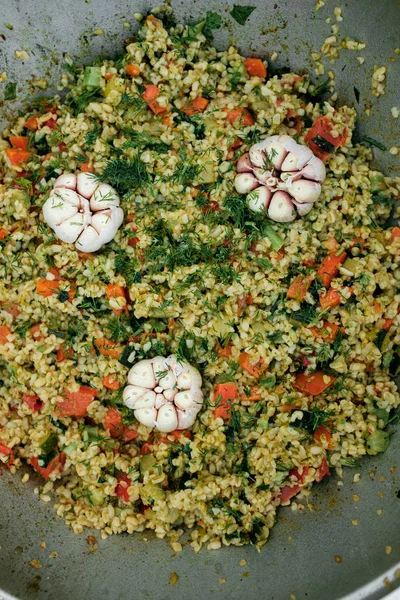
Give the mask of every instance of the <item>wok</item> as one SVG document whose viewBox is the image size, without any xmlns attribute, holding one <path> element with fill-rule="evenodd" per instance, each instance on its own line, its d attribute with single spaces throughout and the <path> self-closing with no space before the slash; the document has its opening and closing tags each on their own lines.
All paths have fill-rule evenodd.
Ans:
<svg viewBox="0 0 400 600">
<path fill-rule="evenodd" d="M 0 598 L 113 600 L 133 598 L 162 600 L 192 598 L 284 600 L 291 598 L 313 600 L 398 598 L 400 568 L 400 471 L 392 469 L 399 463 L 400 435 L 396 434 L 387 453 L 362 460 L 361 481 L 353 484 L 354 470 L 346 469 L 343 487 L 335 476 L 316 487 L 309 500 L 313 504 L 300 514 L 283 508 L 269 541 L 260 553 L 253 547 L 229 548 L 196 554 L 188 547 L 174 557 L 167 542 L 154 539 L 150 533 L 134 536 L 120 535 L 101 542 L 98 533 L 89 531 L 77 537 L 33 491 L 39 481 L 33 473 L 28 484 L 21 484 L 21 473 L 13 477 L 3 468 L 0 477 L 0 589 Z M 96 56 L 116 56 L 122 51 L 124 38 L 133 35 L 135 28 L 133 13 L 147 11 L 153 6 L 149 0 L 64 0 L 56 3 L 43 0 L 0 0 L 0 71 L 6 70 L 9 81 L 18 81 L 18 98 L 31 93 L 29 86 L 33 76 L 46 76 L 55 85 L 62 70 L 63 54 L 67 53 L 80 63 L 91 63 Z M 342 4 L 344 20 L 340 24 L 340 35 L 368 42 L 364 52 L 344 51 L 335 65 L 328 65 L 336 72 L 339 102 L 357 106 L 361 134 L 376 137 L 388 147 L 399 144 L 399 123 L 390 116 L 390 107 L 400 105 L 399 85 L 400 59 L 392 50 L 400 44 L 400 4 L 395 0 L 355 0 Z M 312 70 L 311 51 L 318 51 L 332 26 L 324 21 L 333 14 L 335 3 L 328 0 L 320 11 L 314 12 L 315 0 L 251 0 L 257 8 L 243 27 L 229 17 L 233 2 L 175 0 L 171 4 L 179 21 L 200 21 L 207 9 L 219 12 L 227 25 L 215 34 L 215 44 L 221 49 L 234 42 L 244 54 L 269 57 L 275 50 L 279 53 L 273 67 L 289 66 L 295 71 Z M 374 64 L 388 66 L 386 94 L 372 102 L 371 75 Z M 390 174 L 399 174 L 400 158 L 376 149 L 376 164 Z M 5 124 L 18 105 L 18 100 L 1 108 L 1 123 Z M 99 539 L 97 551 L 90 553 L 86 539 L 90 533 Z M 15 59 L 14 51 L 26 48 L 31 57 L 25 62 Z M 168 584 L 173 571 L 180 577 L 173 587 Z M 36 558 L 43 567 L 36 571 L 29 563 Z M 104 36 L 92 36 L 95 28 L 104 28 Z M 371 118 L 363 112 L 373 103 Z M 366 58 L 361 67 L 356 59 L 360 54 Z M 123 28 L 125 20 L 132 23 L 129 29 Z"/>
</svg>

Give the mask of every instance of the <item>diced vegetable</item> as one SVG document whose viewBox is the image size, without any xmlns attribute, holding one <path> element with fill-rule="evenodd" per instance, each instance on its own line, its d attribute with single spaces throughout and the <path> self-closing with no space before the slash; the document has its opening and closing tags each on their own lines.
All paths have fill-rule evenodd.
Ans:
<svg viewBox="0 0 400 600">
<path fill-rule="evenodd" d="M 4 240 L 7 236 L 8 235 L 8 231 L 2 227 L 0 227 L 0 241 Z"/>
<path fill-rule="evenodd" d="M 341 304 L 341 297 L 338 291 L 333 289 L 329 289 L 325 294 L 321 294 L 320 299 L 320 304 L 321 308 L 325 311 L 325 310 L 333 308 Z"/>
<path fill-rule="evenodd" d="M 77 392 L 72 392 L 68 390 L 65 390 L 65 399 L 57 405 L 59 414 L 64 417 L 70 416 L 73 417 L 84 417 L 86 414 L 88 406 L 92 403 L 97 394 L 96 390 L 90 387 L 81 385 Z"/>
<path fill-rule="evenodd" d="M 329 288 L 334 277 L 338 276 L 339 270 L 339 266 L 345 262 L 347 254 L 343 252 L 338 255 L 334 253 L 331 253 L 325 257 L 317 272 L 317 276 L 318 276 L 325 287 Z"/>
<path fill-rule="evenodd" d="M 392 243 L 395 239 L 399 239 L 400 237 L 400 227 L 393 227 L 391 233 L 390 240 Z"/>
<path fill-rule="evenodd" d="M 49 432 L 42 440 L 40 444 L 40 447 L 43 455 L 48 455 L 55 448 L 58 442 L 58 440 L 57 435 L 53 432 Z"/>
<path fill-rule="evenodd" d="M 115 314 L 122 314 L 122 312 L 128 310 L 126 299 L 126 293 L 125 288 L 119 285 L 113 284 L 107 284 L 106 287 L 106 295 L 111 305 L 112 309 Z M 120 298 L 120 303 L 112 301 Z M 120 305 L 120 308 L 115 307 Z"/>
<path fill-rule="evenodd" d="M 40 400 L 39 396 L 35 395 L 23 394 L 23 400 L 32 410 L 36 412 L 40 410 L 43 406 L 43 402 Z"/>
<path fill-rule="evenodd" d="M 255 76 L 261 78 L 265 78 L 267 74 L 267 71 L 265 66 L 261 59 L 257 58 L 246 58 L 244 62 L 244 67 L 245 65 L 246 70 L 250 77 L 254 77 Z"/>
<path fill-rule="evenodd" d="M 151 85 L 145 85 L 145 90 L 142 95 L 142 97 L 146 102 L 154 114 L 158 115 L 166 112 L 168 108 L 160 106 L 156 100 L 160 94 L 160 91 L 157 85 L 149 84 Z"/>
<path fill-rule="evenodd" d="M 111 390 L 117 390 L 120 388 L 121 384 L 116 375 L 112 374 L 108 374 L 108 375 L 104 377 L 103 382 L 104 387 Z"/>
<path fill-rule="evenodd" d="M 8 326 L 4 325 L 0 325 L 0 344 L 4 345 L 5 344 L 9 342 L 8 337 L 12 335 L 12 331 L 11 330 Z"/>
<path fill-rule="evenodd" d="M 309 276 L 297 276 L 293 281 L 290 286 L 287 293 L 287 298 L 294 299 L 300 302 L 304 300 L 308 290 L 311 285 L 313 278 Z"/>
<path fill-rule="evenodd" d="M 297 390 L 307 394 L 313 395 L 317 395 L 322 393 L 332 385 L 336 379 L 333 375 L 326 374 L 321 371 L 317 371 L 308 375 L 304 373 L 299 373 L 297 374 L 293 383 L 293 387 Z"/>
<path fill-rule="evenodd" d="M 317 472 L 316 481 L 319 482 L 327 475 L 331 475 L 329 468 L 329 466 L 325 458 L 324 458 L 321 463 L 320 467 L 319 467 Z"/>
<path fill-rule="evenodd" d="M 391 319 L 385 318 L 382 327 L 385 331 L 388 331 L 392 325 L 393 323 L 393 319 Z"/>
<path fill-rule="evenodd" d="M 151 449 L 150 451 L 145 453 L 141 452 L 142 453 L 142 457 L 140 459 L 139 467 L 141 475 L 142 475 L 146 472 L 151 470 L 156 464 L 156 460 L 154 456 L 151 452 Z M 142 448 L 142 450 L 145 445 L 145 443 Z"/>
<path fill-rule="evenodd" d="M 6 155 L 9 161 L 12 166 L 19 166 L 23 163 L 27 162 L 31 155 L 29 151 L 16 148 L 10 148 L 6 150 Z"/>
<path fill-rule="evenodd" d="M 271 242 L 272 248 L 276 252 L 280 250 L 284 244 L 284 239 L 274 230 L 272 226 L 268 224 L 264 224 L 263 231 L 265 235 L 269 240 Z"/>
<path fill-rule="evenodd" d="M 49 480 L 50 474 L 57 470 L 61 473 L 64 467 L 66 459 L 66 456 L 64 452 L 61 452 L 51 460 L 46 467 L 41 467 L 39 464 L 39 458 L 35 457 L 31 458 L 31 464 L 36 471 L 46 480 Z"/>
<path fill-rule="evenodd" d="M 61 362 L 68 359 L 72 359 L 74 355 L 74 352 L 72 347 L 67 347 L 66 344 L 62 344 L 58 349 L 57 351 L 56 358 L 57 362 Z"/>
<path fill-rule="evenodd" d="M 346 129 L 336 137 L 331 134 L 333 127 L 329 117 L 323 116 L 317 118 L 305 136 L 305 141 L 316 156 L 322 160 L 325 161 L 329 159 L 333 151 L 345 143 L 347 135 L 347 131 Z"/>
<path fill-rule="evenodd" d="M 96 66 L 86 66 L 85 68 L 82 86 L 90 90 L 100 87 L 101 77 L 101 68 Z"/>
<path fill-rule="evenodd" d="M 125 88 L 124 80 L 117 76 L 118 75 L 113 75 L 109 80 L 106 85 L 104 89 L 104 96 L 107 98 L 112 98 L 113 96 L 117 97 L 119 93 L 120 94 L 124 92 Z"/>
<path fill-rule="evenodd" d="M 99 338 L 94 341 L 95 347 L 99 353 L 105 356 L 114 358 L 118 359 L 120 357 L 122 350 L 122 346 L 113 341 L 106 338 Z"/>
<path fill-rule="evenodd" d="M 248 109 L 241 107 L 237 108 L 229 111 L 227 110 L 228 119 L 231 124 L 240 127 L 248 127 L 254 125 L 255 121 L 252 115 Z"/>
<path fill-rule="evenodd" d="M 339 325 L 323 320 L 323 326 L 320 328 L 315 327 L 310 327 L 309 329 L 315 338 L 322 338 L 326 343 L 332 343 L 335 339 L 340 329 Z"/>
<path fill-rule="evenodd" d="M 237 392 L 237 388 L 236 384 L 232 383 L 221 383 L 216 385 L 214 391 L 214 398 L 216 402 L 217 406 L 214 410 L 214 418 L 221 418 L 225 420 L 229 420 L 231 416 L 231 408 L 232 404 L 236 398 Z"/>
<path fill-rule="evenodd" d="M 119 473 L 116 478 L 118 483 L 115 489 L 117 496 L 121 499 L 126 503 L 129 503 L 129 498 L 128 487 L 132 485 L 132 481 L 127 475 L 123 473 Z"/>
<path fill-rule="evenodd" d="M 108 411 L 106 415 L 104 423 L 107 430 L 109 430 L 111 437 L 116 438 L 120 437 L 124 433 L 125 427 L 122 422 L 122 416 L 116 408 L 112 407 Z"/>
<path fill-rule="evenodd" d="M 68 295 L 68 300 L 72 301 L 75 296 L 76 292 L 76 288 L 73 284 L 69 283 L 61 288 L 60 287 L 60 281 L 65 281 L 58 279 L 50 280 L 42 278 L 37 281 L 36 286 L 36 292 L 40 295 L 44 297 L 49 297 L 55 294 L 59 294 L 61 291 L 65 291 Z M 66 286 L 69 289 L 65 289 Z"/>
<path fill-rule="evenodd" d="M 166 495 L 165 491 L 161 487 L 160 485 L 152 483 L 148 483 L 143 486 L 141 493 L 142 500 L 146 503 L 151 503 L 151 501 L 164 500 Z"/>
<path fill-rule="evenodd" d="M 129 368 L 133 366 L 135 362 L 136 351 L 133 345 L 127 345 L 121 352 L 119 357 L 117 357 L 120 363 L 125 366 Z M 97 343 L 98 339 L 96 342 Z"/>
<path fill-rule="evenodd" d="M 195 114 L 204 112 L 210 102 L 205 98 L 198 96 L 191 101 L 182 108 L 182 110 L 186 115 L 191 116 Z"/>
<path fill-rule="evenodd" d="M 30 116 L 24 124 L 24 127 L 32 131 L 36 131 L 37 130 L 39 126 L 38 121 L 36 116 Z"/>
<path fill-rule="evenodd" d="M 369 176 L 370 182 L 370 190 L 372 194 L 378 193 L 386 190 L 387 188 L 385 181 L 385 179 L 382 173 L 376 171 L 372 171 Z"/>
<path fill-rule="evenodd" d="M 380 429 L 375 429 L 374 433 L 366 435 L 367 449 L 367 453 L 371 455 L 375 455 L 379 453 L 385 452 L 388 448 L 390 444 L 390 434 L 387 432 Z"/>
<path fill-rule="evenodd" d="M 4 443 L 0 442 L 0 455 L 6 457 L 5 460 L 1 458 L 0 459 L 0 464 L 6 464 L 8 468 L 10 468 L 14 462 L 15 458 L 14 460 L 13 450 L 4 444 Z"/>
<path fill-rule="evenodd" d="M 295 485 L 293 486 L 286 486 L 282 487 L 280 491 L 279 498 L 280 502 L 283 503 L 288 501 L 299 493 L 302 489 L 300 485 Z"/>
<path fill-rule="evenodd" d="M 374 412 L 378 418 L 384 421 L 385 425 L 388 423 L 389 419 L 389 413 L 386 409 L 378 408 L 374 408 Z"/>
<path fill-rule="evenodd" d="M 27 150 L 28 144 L 28 138 L 25 136 L 10 136 L 9 140 L 13 148 L 17 148 L 23 150 Z"/>
<path fill-rule="evenodd" d="M 327 426 L 319 425 L 314 433 L 314 440 L 318 443 L 330 450 L 333 450 L 335 446 L 335 443 L 332 436 L 331 431 Z"/>
<path fill-rule="evenodd" d="M 257 378 L 265 371 L 266 365 L 264 365 L 263 361 L 259 361 L 256 365 L 250 365 L 250 355 L 246 352 L 242 352 L 240 356 L 238 361 L 239 365 L 251 375 Z"/>
<path fill-rule="evenodd" d="M 137 65 L 131 63 L 126 66 L 126 73 L 131 77 L 137 77 L 139 74 L 140 76 L 140 67 Z"/>
<path fill-rule="evenodd" d="M 39 323 L 37 323 L 30 328 L 30 332 L 35 341 L 39 341 L 43 339 L 42 335 L 41 334 L 41 324 Z"/>
</svg>

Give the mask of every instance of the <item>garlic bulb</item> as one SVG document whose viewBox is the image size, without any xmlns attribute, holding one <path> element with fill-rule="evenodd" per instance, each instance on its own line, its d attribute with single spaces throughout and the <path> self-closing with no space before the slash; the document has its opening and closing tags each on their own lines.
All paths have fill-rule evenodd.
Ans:
<svg viewBox="0 0 400 600">
<path fill-rule="evenodd" d="M 192 426 L 203 404 L 202 381 L 200 373 L 187 362 L 179 362 L 175 354 L 167 357 L 158 356 L 152 359 L 142 360 L 135 364 L 128 373 L 128 386 L 124 389 L 123 398 L 125 405 L 134 410 L 135 417 L 143 424 L 163 432 L 170 432 L 176 429 L 186 429 Z"/>
<path fill-rule="evenodd" d="M 295 220 L 296 216 L 304 216 L 311 210 L 313 205 L 318 199 L 321 192 L 321 184 L 324 180 L 326 173 L 324 163 L 316 157 L 308 146 L 297 143 L 293 138 L 287 135 L 273 135 L 250 147 L 249 153 L 244 154 L 237 162 L 237 174 L 234 183 L 237 193 L 246 194 L 249 207 L 253 212 L 264 212 L 273 220 L 277 222 L 289 222 Z"/>
<path fill-rule="evenodd" d="M 123 221 L 123 212 L 119 205 L 120 200 L 115 189 L 104 183 L 99 184 L 90 173 L 65 173 L 56 180 L 48 198 L 43 207 L 43 216 L 45 221 L 54 231 L 57 237 L 62 241 L 69 243 L 75 243 L 77 250 L 84 252 L 95 252 L 112 240 Z"/>
</svg>

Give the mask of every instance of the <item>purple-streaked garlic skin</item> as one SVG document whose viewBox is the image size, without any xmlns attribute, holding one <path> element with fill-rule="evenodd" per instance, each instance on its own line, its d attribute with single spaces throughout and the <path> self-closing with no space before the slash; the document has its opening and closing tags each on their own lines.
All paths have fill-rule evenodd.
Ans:
<svg viewBox="0 0 400 600">
<path fill-rule="evenodd" d="M 234 185 L 237 192 L 241 194 L 246 194 L 254 189 L 259 186 L 259 183 L 255 176 L 251 173 L 241 173 L 237 175 L 234 181 Z"/>
<path fill-rule="evenodd" d="M 77 174 L 71 173 L 65 173 L 56 180 L 47 200 L 43 207 L 43 216 L 45 221 L 54 231 L 60 240 L 69 243 L 75 243 L 77 250 L 84 252 L 95 252 L 114 238 L 123 221 L 123 212 L 119 205 L 119 198 L 115 189 L 107 184 L 99 184 L 91 174 L 82 172 Z"/>
<path fill-rule="evenodd" d="M 278 222 L 291 222 L 298 216 L 306 216 L 321 194 L 321 184 L 324 180 L 326 175 L 325 165 L 319 158 L 315 156 L 309 147 L 298 143 L 290 135 L 273 135 L 250 147 L 249 153 L 244 154 L 237 163 L 237 174 L 234 183 L 237 193 L 248 195 L 247 200 L 250 209 L 256 212 L 261 212 L 267 210 L 268 217 Z M 264 190 L 269 190 L 267 195 Z"/>
<path fill-rule="evenodd" d="M 254 212 L 265 212 L 269 205 L 272 195 L 273 195 L 270 189 L 265 186 L 260 186 L 248 194 L 246 198 L 249 208 Z"/>
<path fill-rule="evenodd" d="M 249 153 L 244 153 L 239 159 L 236 165 L 237 174 L 238 173 L 252 172 L 253 170 L 253 166 L 250 160 Z"/>
<path fill-rule="evenodd" d="M 203 404 L 202 381 L 200 373 L 188 363 L 179 361 L 174 354 L 167 357 L 158 356 L 152 359 L 139 361 L 130 370 L 128 374 L 128 383 L 123 393 L 123 400 L 126 406 L 134 410 L 135 417 L 143 424 L 162 432 L 168 433 L 177 429 L 187 429 L 192 426 Z"/>
</svg>

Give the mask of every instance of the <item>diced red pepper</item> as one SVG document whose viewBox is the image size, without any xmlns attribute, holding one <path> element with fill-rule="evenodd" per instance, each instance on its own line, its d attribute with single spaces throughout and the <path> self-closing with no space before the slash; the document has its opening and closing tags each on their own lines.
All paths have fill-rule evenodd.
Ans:
<svg viewBox="0 0 400 600">
<path fill-rule="evenodd" d="M 292 486 L 286 486 L 282 487 L 280 491 L 279 498 L 280 502 L 282 503 L 286 502 L 298 494 L 301 490 L 302 489 L 300 485 L 296 485 Z"/>
<path fill-rule="evenodd" d="M 125 426 L 122 422 L 122 416 L 116 408 L 112 407 L 108 411 L 105 417 L 104 423 L 107 430 L 108 428 L 111 437 L 116 438 L 122 436 L 125 430 Z"/>
<path fill-rule="evenodd" d="M 334 383 L 336 379 L 333 375 L 326 374 L 321 371 L 317 371 L 308 375 L 304 373 L 298 373 L 293 383 L 293 387 L 297 390 L 307 394 L 314 395 L 320 394 L 330 387 Z"/>
<path fill-rule="evenodd" d="M 39 396 L 35 395 L 23 394 L 23 400 L 32 410 L 36 412 L 40 410 L 43 407 L 44 403 L 40 400 Z"/>
<path fill-rule="evenodd" d="M 64 417 L 70 416 L 73 417 L 84 417 L 86 414 L 88 406 L 92 403 L 97 394 L 96 390 L 90 387 L 81 385 L 77 392 L 72 392 L 68 390 L 65 390 L 65 399 L 57 405 L 57 409 L 60 415 Z"/>
<path fill-rule="evenodd" d="M 314 433 L 314 440 L 318 443 L 330 450 L 333 450 L 335 446 L 335 442 L 334 441 L 331 433 L 331 429 L 323 425 L 319 425 Z"/>
<path fill-rule="evenodd" d="M 13 464 L 15 460 L 14 453 L 13 455 L 13 450 L 4 444 L 4 443 L 0 442 L 0 454 L 4 456 L 8 457 L 5 463 L 1 460 L 0 459 L 0 464 L 6 464 L 6 465 L 9 469 Z"/>
<path fill-rule="evenodd" d="M 297 276 L 293 281 L 290 286 L 287 293 L 287 298 L 293 299 L 299 302 L 303 301 L 312 282 L 313 278 L 309 276 Z"/>
<path fill-rule="evenodd" d="M 118 483 L 115 489 L 117 496 L 121 499 L 126 503 L 129 503 L 129 498 L 128 487 L 132 485 L 132 481 L 127 475 L 123 473 L 119 473 L 116 477 Z"/>
<path fill-rule="evenodd" d="M 57 470 L 61 473 L 63 470 L 66 460 L 66 456 L 63 451 L 59 453 L 59 454 L 52 459 L 46 467 L 41 467 L 38 462 L 38 457 L 31 458 L 31 464 L 36 471 L 46 480 L 49 480 L 50 474 Z"/>
<path fill-rule="evenodd" d="M 305 136 L 305 141 L 316 156 L 320 158 L 321 160 L 326 161 L 330 158 L 331 153 L 324 150 L 313 140 L 316 138 L 321 138 L 331 144 L 335 149 L 341 146 L 345 143 L 347 136 L 347 129 L 345 128 L 341 134 L 336 137 L 332 135 L 333 124 L 327 116 L 322 116 L 317 118 Z"/>
<path fill-rule="evenodd" d="M 237 394 L 237 388 L 236 384 L 228 382 L 216 385 L 214 391 L 214 396 L 215 400 L 218 404 L 214 410 L 214 418 L 221 418 L 225 420 L 229 420 L 231 416 L 231 406 L 235 399 Z"/>
<path fill-rule="evenodd" d="M 320 466 L 317 472 L 316 481 L 319 482 L 327 475 L 331 475 L 329 468 L 329 466 L 325 458 L 322 461 Z"/>
</svg>

